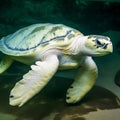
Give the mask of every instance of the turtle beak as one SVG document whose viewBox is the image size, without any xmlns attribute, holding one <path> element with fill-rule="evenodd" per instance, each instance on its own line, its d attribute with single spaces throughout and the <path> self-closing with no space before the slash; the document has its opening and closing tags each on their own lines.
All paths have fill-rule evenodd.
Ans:
<svg viewBox="0 0 120 120">
<path fill-rule="evenodd" d="M 110 44 L 107 44 L 107 47 L 106 52 L 111 53 L 113 52 L 113 47 L 112 43 L 108 43 Z"/>
</svg>

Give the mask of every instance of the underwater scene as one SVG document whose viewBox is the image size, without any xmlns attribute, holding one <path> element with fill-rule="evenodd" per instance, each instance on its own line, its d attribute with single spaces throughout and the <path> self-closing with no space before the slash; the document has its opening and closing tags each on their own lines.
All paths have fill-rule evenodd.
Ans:
<svg viewBox="0 0 120 120">
<path fill-rule="evenodd" d="M 120 118 L 120 0 L 5 0 L 0 2 L 0 120 L 119 120 Z"/>
</svg>

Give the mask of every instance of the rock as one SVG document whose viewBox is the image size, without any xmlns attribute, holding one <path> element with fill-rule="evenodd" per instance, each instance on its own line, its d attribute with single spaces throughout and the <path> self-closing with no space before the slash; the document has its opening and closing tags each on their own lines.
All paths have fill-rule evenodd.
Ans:
<svg viewBox="0 0 120 120">
<path fill-rule="evenodd" d="M 114 81 L 116 85 L 118 85 L 120 88 L 120 71 L 119 69 L 117 73 L 116 73 Z"/>
<path fill-rule="evenodd" d="M 120 56 L 120 41 L 118 41 L 115 46 L 116 53 L 117 52 Z"/>
</svg>

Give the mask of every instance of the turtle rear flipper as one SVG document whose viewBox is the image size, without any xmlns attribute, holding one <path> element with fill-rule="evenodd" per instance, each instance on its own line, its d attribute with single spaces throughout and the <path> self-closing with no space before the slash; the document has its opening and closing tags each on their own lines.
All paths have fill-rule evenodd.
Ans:
<svg viewBox="0 0 120 120">
<path fill-rule="evenodd" d="M 7 70 L 11 65 L 13 62 L 13 61 L 9 56 L 5 56 L 0 62 L 0 74 Z"/>
</svg>

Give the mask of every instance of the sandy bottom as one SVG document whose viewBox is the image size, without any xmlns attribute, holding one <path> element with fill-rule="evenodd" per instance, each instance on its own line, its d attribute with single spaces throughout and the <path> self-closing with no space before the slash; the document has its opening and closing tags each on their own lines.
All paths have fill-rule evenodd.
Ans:
<svg viewBox="0 0 120 120">
<path fill-rule="evenodd" d="M 83 117 L 87 120 L 118 120 L 120 117 L 120 109 L 104 110 L 101 110 L 99 109 L 95 112 L 90 112 L 89 114 L 81 116 Z"/>
<path fill-rule="evenodd" d="M 65 99 L 66 90 L 71 83 L 73 79 L 68 79 L 55 77 L 55 78 L 51 80 L 49 84 L 37 95 L 34 97 L 23 106 L 19 108 L 17 107 L 13 107 L 9 105 L 9 95 L 10 91 L 14 85 L 20 78 L 19 76 L 2 76 L 0 79 L 0 89 L 1 93 L 0 98 L 0 120 L 119 120 L 120 116 L 120 101 L 116 95 L 110 91 L 102 87 L 96 86 L 94 86 L 92 90 L 84 97 L 82 101 L 77 104 L 71 105 L 66 104 Z"/>
</svg>

